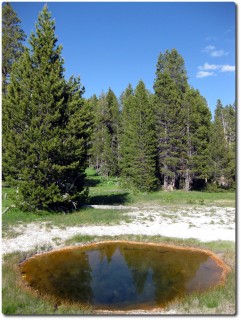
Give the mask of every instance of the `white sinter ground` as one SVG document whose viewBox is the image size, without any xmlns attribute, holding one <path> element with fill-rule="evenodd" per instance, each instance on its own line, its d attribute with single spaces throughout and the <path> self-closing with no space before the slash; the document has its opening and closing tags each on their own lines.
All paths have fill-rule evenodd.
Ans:
<svg viewBox="0 0 241 320">
<path fill-rule="evenodd" d="M 224 240 L 235 241 L 235 208 L 224 207 L 206 207 L 206 206 L 178 208 L 162 207 L 149 207 L 103 206 L 92 206 L 92 207 L 104 209 L 126 209 L 130 212 L 126 214 L 131 222 L 121 222 L 117 225 L 100 225 L 96 226 L 90 225 L 81 225 L 81 220 L 78 226 L 61 228 L 55 226 L 49 227 L 50 223 L 46 222 L 36 222 L 24 225 L 19 225 L 11 229 L 17 234 L 15 238 L 5 237 L 2 240 L 2 253 L 10 253 L 16 251 L 26 251 L 45 247 L 56 248 L 64 245 L 65 240 L 76 235 L 107 236 L 126 235 L 136 235 L 161 236 L 181 238 L 194 238 L 204 242 L 209 241 Z"/>
</svg>

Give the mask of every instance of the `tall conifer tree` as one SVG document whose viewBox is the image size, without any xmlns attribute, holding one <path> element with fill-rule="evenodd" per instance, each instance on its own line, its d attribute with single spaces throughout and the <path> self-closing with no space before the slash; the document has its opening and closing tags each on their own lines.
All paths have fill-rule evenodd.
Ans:
<svg viewBox="0 0 241 320">
<path fill-rule="evenodd" d="M 188 88 L 185 94 L 184 110 L 185 114 L 185 120 L 184 124 L 186 129 L 186 133 L 183 140 L 185 147 L 185 151 L 182 155 L 180 170 L 181 175 L 185 181 L 185 190 L 187 191 L 194 187 L 195 188 L 202 188 L 210 175 L 210 170 L 209 166 L 210 162 L 209 151 L 209 143 L 211 119 L 211 113 L 204 98 L 200 95 L 199 91 L 192 88 Z"/>
<path fill-rule="evenodd" d="M 118 156 L 118 147 L 119 143 L 118 139 L 119 133 L 119 104 L 116 96 L 113 91 L 109 89 L 106 96 L 106 108 L 105 121 L 104 119 L 106 125 L 107 131 L 106 141 L 104 150 L 103 155 L 105 165 L 104 165 L 107 175 L 118 175 L 119 171 Z"/>
<path fill-rule="evenodd" d="M 8 93 L 4 101 L 5 107 L 3 117 L 5 124 L 6 132 L 4 136 L 3 143 L 6 150 L 6 154 L 3 159 L 3 166 L 6 170 L 8 178 L 13 178 L 17 183 L 23 197 L 22 204 L 26 209 L 44 209 L 63 210 L 72 209 L 81 204 L 85 196 L 84 181 L 84 173 L 87 163 L 87 153 L 89 134 L 89 126 L 90 116 L 89 111 L 82 99 L 83 89 L 78 78 L 71 77 L 69 81 L 65 81 L 63 73 L 64 69 L 60 46 L 56 46 L 55 26 L 47 7 L 45 6 L 39 16 L 36 28 L 36 33 L 31 35 L 30 40 L 31 50 L 26 49 L 24 54 L 14 65 L 11 75 L 11 80 Z"/>
<path fill-rule="evenodd" d="M 92 139 L 91 158 L 91 162 L 98 171 L 107 176 L 117 175 L 119 171 L 118 158 L 118 148 L 119 144 L 118 140 L 119 132 L 119 104 L 117 99 L 113 91 L 109 89 L 106 95 L 103 92 L 96 103 L 94 115 L 94 122 Z"/>
<path fill-rule="evenodd" d="M 235 103 L 232 105 L 227 105 L 225 108 L 226 114 L 227 130 L 226 130 L 228 149 L 228 164 L 226 174 L 227 179 L 229 187 L 235 187 L 236 175 L 236 107 Z"/>
<path fill-rule="evenodd" d="M 121 168 L 122 176 L 128 184 L 142 191 L 151 191 L 157 189 L 156 164 L 156 146 L 157 148 L 155 129 L 155 121 L 154 117 L 153 106 L 150 101 L 150 96 L 144 85 L 143 81 L 140 81 L 135 89 L 134 96 L 130 91 L 124 101 L 122 120 L 123 126 L 123 133 L 121 141 Z"/>
<path fill-rule="evenodd" d="M 212 176 L 212 180 L 220 185 L 227 187 L 234 185 L 236 177 L 235 176 L 235 149 L 236 134 L 235 130 L 236 116 L 235 106 L 229 106 L 223 107 L 221 100 L 217 100 L 217 105 L 216 105 L 214 121 L 212 125 L 210 147 L 211 162 Z"/>
<path fill-rule="evenodd" d="M 179 170 L 181 155 L 184 151 L 183 138 L 185 134 L 184 119 L 184 94 L 187 88 L 187 77 L 183 58 L 178 53 L 176 49 L 159 54 L 157 65 L 156 77 L 154 85 L 155 94 L 156 116 L 156 127 L 158 138 L 158 147 L 159 171 L 164 188 L 166 191 L 170 185 L 175 186 L 180 178 L 178 171 Z"/>
<path fill-rule="evenodd" d="M 2 93 L 6 95 L 7 89 L 7 85 L 9 81 L 9 77 L 13 64 L 20 56 L 23 53 L 24 47 L 22 43 L 25 40 L 26 36 L 20 25 L 21 21 L 12 7 L 10 3 L 6 2 L 3 6 L 2 11 Z"/>
<path fill-rule="evenodd" d="M 99 172 L 101 172 L 102 164 L 103 143 L 104 135 L 104 123 L 102 119 L 103 117 L 103 113 L 102 111 L 104 106 L 105 96 L 103 92 L 98 99 L 96 96 L 92 97 L 93 120 L 93 132 L 91 136 L 91 147 L 90 154 L 91 152 L 90 160 L 90 164 Z"/>
<path fill-rule="evenodd" d="M 125 91 L 121 94 L 120 99 L 121 106 L 120 127 L 121 131 L 120 138 L 120 160 L 121 176 L 126 178 L 130 176 L 129 170 L 131 171 L 132 162 L 134 145 L 133 143 L 132 126 L 132 106 L 134 98 L 134 91 L 130 83 Z"/>
</svg>

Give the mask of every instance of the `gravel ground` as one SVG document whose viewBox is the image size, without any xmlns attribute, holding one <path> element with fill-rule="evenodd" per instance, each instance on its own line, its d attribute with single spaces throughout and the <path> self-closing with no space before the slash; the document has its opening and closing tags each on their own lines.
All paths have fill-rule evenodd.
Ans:
<svg viewBox="0 0 241 320">
<path fill-rule="evenodd" d="M 37 223 L 32 223 L 25 225 L 20 225 L 11 229 L 16 233 L 16 237 L 12 238 L 2 238 L 2 254 L 9 253 L 16 251 L 28 251 L 34 249 L 48 246 L 54 248 L 62 246 L 67 239 L 76 235 L 107 236 L 125 235 L 129 234 L 138 235 L 136 234 L 153 236 L 157 235 L 169 237 L 186 238 L 194 238 L 204 242 L 208 241 L 223 240 L 235 241 L 235 208 L 211 207 L 202 206 L 198 207 L 173 208 L 167 207 L 143 207 L 97 206 L 92 206 L 97 209 L 124 209 L 131 210 L 126 214 L 130 217 L 130 222 L 121 222 L 117 225 L 103 225 L 95 226 L 91 225 L 87 226 L 80 223 L 74 227 L 69 227 L 61 228 L 54 226 L 49 229 L 49 222 Z"/>
</svg>

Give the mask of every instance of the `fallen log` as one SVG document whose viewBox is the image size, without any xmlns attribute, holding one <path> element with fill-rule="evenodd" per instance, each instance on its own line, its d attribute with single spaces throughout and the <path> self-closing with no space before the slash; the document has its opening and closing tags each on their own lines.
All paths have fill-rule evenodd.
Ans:
<svg viewBox="0 0 241 320">
<path fill-rule="evenodd" d="M 9 209 L 17 207 L 15 206 L 17 205 L 12 205 L 8 207 L 2 212 L 2 214 L 6 213 Z"/>
</svg>

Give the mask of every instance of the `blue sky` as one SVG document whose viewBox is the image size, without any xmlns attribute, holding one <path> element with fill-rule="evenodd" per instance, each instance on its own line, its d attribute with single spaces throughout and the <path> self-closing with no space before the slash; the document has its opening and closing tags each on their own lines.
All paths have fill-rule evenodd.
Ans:
<svg viewBox="0 0 241 320">
<path fill-rule="evenodd" d="M 144 81 L 148 90 L 153 91 L 153 85 L 157 60 L 160 53 L 175 47 L 184 59 L 190 85 L 199 91 L 205 97 L 212 112 L 214 111 L 217 99 L 221 99 L 223 105 L 232 104 L 235 100 L 235 8 L 235 4 L 231 2 L 137 2 L 127 3 L 59 2 L 47 2 L 49 9 L 56 21 L 56 33 L 59 43 L 63 45 L 62 55 L 65 60 L 66 78 L 73 74 L 76 76 L 80 75 L 82 83 L 86 89 L 85 98 L 95 94 L 99 95 L 102 90 L 107 91 L 110 86 L 118 97 L 130 82 L 135 87 L 140 79 Z M 34 29 L 39 12 L 46 2 L 12 2 L 12 6 L 22 21 L 21 25 L 28 37 Z"/>
</svg>

